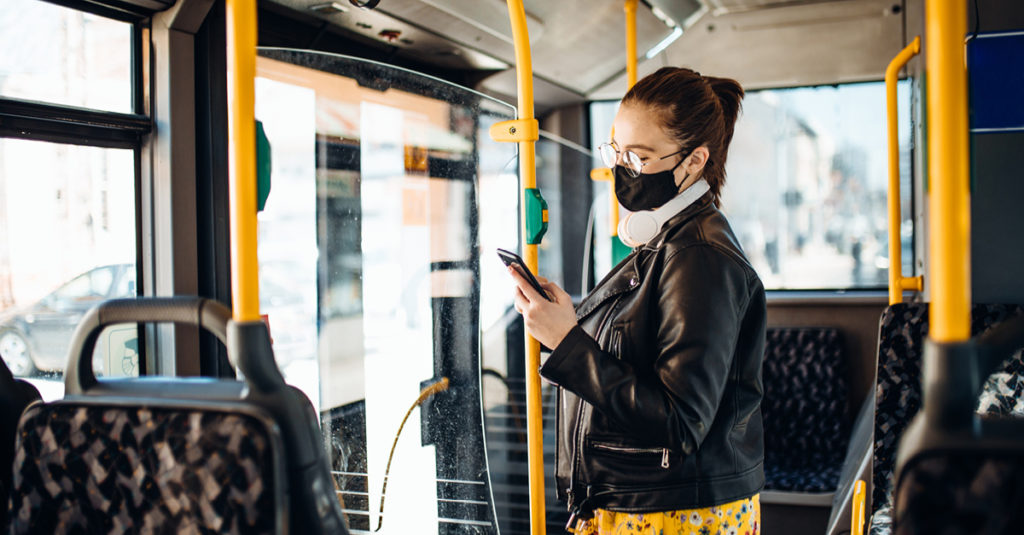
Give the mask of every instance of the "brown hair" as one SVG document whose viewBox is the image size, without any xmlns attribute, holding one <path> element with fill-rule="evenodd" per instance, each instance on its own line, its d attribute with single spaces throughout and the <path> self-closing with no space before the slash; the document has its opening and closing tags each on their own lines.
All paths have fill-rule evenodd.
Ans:
<svg viewBox="0 0 1024 535">
<path fill-rule="evenodd" d="M 732 79 L 703 76 L 688 68 L 664 67 L 637 82 L 623 98 L 622 104 L 631 104 L 649 107 L 659 115 L 662 127 L 682 145 L 685 154 L 702 145 L 707 146 L 710 154 L 702 175 L 709 185 L 716 206 L 720 205 L 720 193 L 725 181 L 725 163 L 744 91 L 738 82 Z"/>
</svg>

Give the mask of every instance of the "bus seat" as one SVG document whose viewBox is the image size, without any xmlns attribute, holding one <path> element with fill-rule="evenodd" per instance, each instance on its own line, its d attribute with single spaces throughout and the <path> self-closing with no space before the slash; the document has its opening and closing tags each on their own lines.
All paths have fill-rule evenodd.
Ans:
<svg viewBox="0 0 1024 535">
<path fill-rule="evenodd" d="M 765 490 L 761 502 L 829 506 L 840 477 L 849 439 L 846 366 L 839 331 L 834 328 L 803 328 L 768 328 L 763 370 L 764 392 L 762 407 L 765 433 Z M 802 497 L 794 501 L 795 493 Z"/>
<path fill-rule="evenodd" d="M 11 483 L 16 431 L 19 419 L 28 405 L 35 401 L 40 400 L 40 393 L 33 385 L 23 380 L 15 378 L 4 361 L 0 357 L 0 498 L 3 502 L 0 512 L 0 528 L 5 527 L 7 512 L 6 499 Z"/>
<path fill-rule="evenodd" d="M 26 411 L 18 431 L 11 498 L 11 533 L 108 533 L 135 532 L 348 534 L 344 518 L 332 484 L 314 409 L 302 392 L 285 384 L 275 364 L 265 326 L 259 322 L 233 323 L 225 306 L 200 298 L 147 298 L 109 301 L 89 311 L 73 336 L 65 378 L 65 398 L 53 403 L 36 403 Z M 240 368 L 245 380 L 149 377 L 96 380 L 89 357 L 105 325 L 134 322 L 171 322 L 202 326 L 226 344 L 230 360 Z"/>
<path fill-rule="evenodd" d="M 880 321 L 875 398 L 874 432 L 873 483 L 871 506 L 872 534 L 876 515 L 881 526 L 886 524 L 887 511 L 878 512 L 889 503 L 892 475 L 898 441 L 910 420 L 920 407 L 920 366 L 922 347 L 928 328 L 928 305 L 924 303 L 898 303 L 885 308 Z"/>
<path fill-rule="evenodd" d="M 928 332 L 928 303 L 899 303 L 886 308 L 880 321 L 875 400 L 874 443 L 874 458 L 872 468 L 873 486 L 869 522 L 871 535 L 882 535 L 890 532 L 892 523 L 892 494 L 897 447 L 908 426 L 921 407 L 921 365 L 924 345 Z M 1024 309 L 1020 305 L 980 304 L 972 308 L 972 334 L 976 336 L 987 331 L 1011 317 L 1024 313 Z M 1016 358 L 1007 360 L 999 372 L 1014 375 L 1024 368 L 1024 363 Z"/>
<path fill-rule="evenodd" d="M 914 418 L 901 441 L 897 461 L 894 499 L 893 532 L 903 535 L 942 533 L 1002 535 L 1020 533 L 1024 518 L 1024 422 L 1019 408 L 1023 362 L 1019 348 L 1024 345 L 1024 316 L 1018 316 L 975 338 L 973 343 L 930 347 L 923 358 L 932 378 L 924 387 L 925 408 Z M 991 319 L 993 310 L 984 308 L 981 313 Z"/>
</svg>

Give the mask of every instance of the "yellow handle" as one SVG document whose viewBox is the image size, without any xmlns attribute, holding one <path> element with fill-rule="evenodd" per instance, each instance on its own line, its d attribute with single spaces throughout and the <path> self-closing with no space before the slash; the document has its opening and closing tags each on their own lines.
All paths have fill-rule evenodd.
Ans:
<svg viewBox="0 0 1024 535">
<path fill-rule="evenodd" d="M 855 483 L 852 507 L 851 522 L 851 535 L 863 535 L 865 523 L 866 499 L 866 485 L 863 480 L 859 480 Z"/>
<path fill-rule="evenodd" d="M 530 501 L 531 535 L 544 535 L 546 530 L 545 517 L 544 472 L 542 435 L 543 429 L 540 376 L 537 372 L 540 366 L 540 343 L 527 333 L 526 338 L 526 365 L 528 466 Z M 535 122 L 531 55 L 526 18 L 522 0 L 507 0 L 515 49 L 518 102 L 518 121 Z M 521 218 L 523 223 L 522 236 L 526 237 L 526 190 L 536 188 L 535 140 L 525 139 L 518 141 L 520 168 L 522 175 L 521 205 L 524 211 Z M 523 242 L 524 259 L 529 269 L 536 274 L 538 263 L 537 246 Z"/>
<path fill-rule="evenodd" d="M 624 8 L 626 16 L 626 58 L 627 80 L 627 90 L 637 83 L 637 50 L 636 21 L 638 0 L 625 0 Z"/>
<path fill-rule="evenodd" d="M 928 0 L 926 4 L 926 33 L 928 52 L 926 56 L 929 195 L 929 276 L 931 280 L 930 339 L 944 343 L 967 341 L 970 336 L 971 279 L 970 274 L 970 210 L 967 87 L 964 51 L 964 37 L 966 33 L 966 0 Z"/>
<path fill-rule="evenodd" d="M 229 155 L 230 237 L 233 318 L 237 321 L 260 321 L 259 303 L 256 214 L 257 210 L 256 155 L 256 142 L 254 108 L 255 92 L 254 84 L 257 42 L 256 0 L 226 0 L 226 14 L 228 85 Z"/>
<path fill-rule="evenodd" d="M 897 87 L 899 72 L 908 61 L 920 52 L 920 37 L 918 36 L 889 63 L 885 76 L 887 103 L 889 176 L 888 197 L 889 232 L 889 301 L 890 305 L 902 302 L 903 289 L 915 289 L 923 292 L 923 277 L 902 277 L 901 225 L 898 126 Z"/>
</svg>

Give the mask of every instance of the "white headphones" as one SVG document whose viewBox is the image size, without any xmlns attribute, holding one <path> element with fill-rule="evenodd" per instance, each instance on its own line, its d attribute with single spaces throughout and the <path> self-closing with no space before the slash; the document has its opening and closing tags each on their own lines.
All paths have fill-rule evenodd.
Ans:
<svg viewBox="0 0 1024 535">
<path fill-rule="evenodd" d="M 638 247 L 644 245 L 658 234 L 665 222 L 703 196 L 710 188 L 706 181 L 702 178 L 674 198 L 656 209 L 629 213 L 620 220 L 618 227 L 618 236 L 624 244 L 630 247 Z"/>
</svg>

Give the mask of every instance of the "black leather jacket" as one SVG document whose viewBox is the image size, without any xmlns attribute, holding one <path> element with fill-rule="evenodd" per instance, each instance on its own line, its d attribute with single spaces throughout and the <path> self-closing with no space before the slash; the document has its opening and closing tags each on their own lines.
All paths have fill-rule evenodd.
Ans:
<svg viewBox="0 0 1024 535">
<path fill-rule="evenodd" d="M 764 287 L 744 255 L 724 216 L 714 206 L 708 194 L 669 220 L 660 234 L 618 264 L 576 308 L 579 323 L 553 351 L 541 368 L 541 376 L 559 386 L 556 476 L 559 498 L 567 500 L 574 517 L 587 518 L 596 507 L 617 511 L 649 512 L 708 507 L 755 495 L 763 486 L 763 432 L 760 408 L 762 393 L 761 367 L 765 341 L 766 311 Z"/>
</svg>

